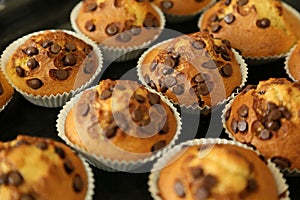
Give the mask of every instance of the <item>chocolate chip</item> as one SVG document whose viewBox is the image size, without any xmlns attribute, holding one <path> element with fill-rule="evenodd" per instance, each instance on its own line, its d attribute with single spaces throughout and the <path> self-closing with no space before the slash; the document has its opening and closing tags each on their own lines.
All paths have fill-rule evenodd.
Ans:
<svg viewBox="0 0 300 200">
<path fill-rule="evenodd" d="M 59 53 L 60 49 L 61 51 L 61 46 L 55 43 L 51 45 L 50 50 L 51 53 L 55 54 Z"/>
<path fill-rule="evenodd" d="M 83 48 L 85 49 L 83 49 L 86 55 L 88 55 L 93 51 L 93 47 L 90 45 L 87 46 Z"/>
<path fill-rule="evenodd" d="M 139 94 L 135 94 L 134 96 L 135 100 L 141 103 L 143 103 L 145 100 L 144 96 L 143 96 Z"/>
<path fill-rule="evenodd" d="M 231 13 L 227 14 L 224 18 L 224 21 L 228 24 L 230 24 L 234 22 L 235 18 L 235 16 Z"/>
<path fill-rule="evenodd" d="M 40 149 L 42 150 L 46 150 L 48 147 L 48 146 L 47 142 L 43 141 L 40 141 L 36 143 L 35 146 Z"/>
<path fill-rule="evenodd" d="M 272 102 L 268 102 L 267 105 L 267 113 L 270 113 L 272 110 L 277 108 L 277 105 L 276 104 Z"/>
<path fill-rule="evenodd" d="M 212 69 L 216 69 L 217 67 L 217 66 L 215 62 L 216 61 L 210 60 L 208 61 L 203 63 L 202 66 L 203 68 Z"/>
<path fill-rule="evenodd" d="M 86 22 L 85 27 L 87 31 L 92 32 L 96 30 L 96 26 L 92 20 L 90 20 Z"/>
<path fill-rule="evenodd" d="M 268 119 L 270 120 L 274 120 L 272 121 L 277 120 L 278 120 L 282 117 L 282 113 L 279 109 L 276 109 L 272 110 L 268 115 Z"/>
<path fill-rule="evenodd" d="M 164 85 L 169 88 L 177 84 L 177 79 L 176 78 L 172 76 L 170 76 L 166 77 L 163 81 Z"/>
<path fill-rule="evenodd" d="M 267 18 L 262 18 L 264 19 L 257 20 L 256 24 L 258 28 L 260 28 L 264 29 L 269 27 L 271 23 L 271 21 Z"/>
<path fill-rule="evenodd" d="M 239 107 L 237 112 L 240 117 L 247 117 L 248 115 L 249 110 L 248 106 L 247 106 L 244 104 Z"/>
<path fill-rule="evenodd" d="M 284 106 L 280 106 L 282 107 L 279 107 L 279 109 L 281 112 L 284 118 L 287 118 L 285 119 L 290 120 L 292 116 L 291 112 Z"/>
<path fill-rule="evenodd" d="M 38 78 L 34 78 L 32 79 L 26 80 L 26 84 L 31 88 L 34 89 L 38 89 L 43 86 L 43 82 L 39 79 Z"/>
<path fill-rule="evenodd" d="M 225 77 L 230 77 L 232 75 L 233 71 L 232 66 L 229 64 L 227 64 L 223 66 L 220 71 L 220 74 Z"/>
<path fill-rule="evenodd" d="M 1 174 L 0 177 L 0 186 L 3 185 L 8 184 L 8 175 L 6 174 Z"/>
<path fill-rule="evenodd" d="M 120 128 L 124 131 L 126 131 L 127 130 L 129 126 L 125 116 L 120 112 L 116 112 L 113 114 L 114 118 L 115 121 L 119 127 Z"/>
<path fill-rule="evenodd" d="M 59 155 L 60 158 L 64 159 L 65 157 L 65 153 L 63 149 L 57 146 L 55 146 L 54 149 L 55 153 Z"/>
<path fill-rule="evenodd" d="M 204 187 L 199 187 L 201 188 L 197 188 L 195 193 L 194 195 L 194 199 L 200 200 L 204 200 L 208 198 L 209 194 L 209 193 L 208 189 Z"/>
<path fill-rule="evenodd" d="M 107 26 L 105 30 L 106 34 L 110 36 L 117 34 L 119 32 L 119 28 L 117 24 L 116 23 L 112 23 L 108 25 Z"/>
<path fill-rule="evenodd" d="M 231 49 L 231 45 L 230 41 L 223 39 L 222 41 L 222 45 L 223 44 L 229 49 Z"/>
<path fill-rule="evenodd" d="M 37 55 L 39 52 L 37 48 L 32 46 L 29 46 L 31 47 L 28 47 L 25 49 L 25 53 L 29 56 Z"/>
<path fill-rule="evenodd" d="M 162 74 L 165 75 L 169 75 L 173 73 L 174 71 L 174 69 L 172 67 L 166 66 L 162 69 Z"/>
<path fill-rule="evenodd" d="M 156 60 L 154 60 L 150 65 L 150 70 L 151 72 L 155 71 L 156 67 L 157 69 L 158 64 Z"/>
<path fill-rule="evenodd" d="M 3 87 L 0 81 L 0 95 L 4 94 L 2 93 L 4 92 Z"/>
<path fill-rule="evenodd" d="M 230 108 L 228 109 L 227 109 L 224 116 L 226 121 L 229 119 L 231 112 L 231 108 Z"/>
<path fill-rule="evenodd" d="M 214 33 L 218 32 L 221 28 L 221 26 L 217 23 L 212 23 L 210 27 L 212 32 Z"/>
<path fill-rule="evenodd" d="M 22 68 L 18 66 L 16 68 L 16 72 L 19 77 L 24 77 L 25 75 L 25 70 Z"/>
<path fill-rule="evenodd" d="M 200 167 L 194 167 L 191 169 L 191 173 L 194 179 L 197 179 L 203 176 L 204 172 L 202 168 Z"/>
<path fill-rule="evenodd" d="M 7 176 L 8 184 L 15 186 L 18 186 L 22 184 L 23 182 L 23 178 L 21 174 L 17 171 L 12 171 L 10 172 L 9 172 Z"/>
<path fill-rule="evenodd" d="M 157 27 L 159 26 L 159 22 L 157 18 L 151 13 L 147 13 L 145 18 L 143 22 L 143 26 L 146 27 Z"/>
<path fill-rule="evenodd" d="M 238 121 L 238 122 L 237 126 L 239 131 L 242 132 L 246 132 L 248 128 L 248 125 L 247 121 L 243 120 L 242 120 Z"/>
<path fill-rule="evenodd" d="M 53 43 L 53 42 L 49 40 L 46 40 L 42 42 L 41 45 L 43 48 L 47 48 L 51 46 Z"/>
<path fill-rule="evenodd" d="M 149 99 L 149 101 L 151 105 L 158 104 L 159 104 L 160 100 L 160 96 L 157 94 L 153 93 L 149 93 L 147 96 Z"/>
<path fill-rule="evenodd" d="M 84 67 L 84 70 L 83 70 L 85 74 L 92 74 L 95 70 L 95 66 L 93 62 L 87 62 Z"/>
<path fill-rule="evenodd" d="M 255 133 L 258 133 L 263 130 L 264 126 L 263 125 L 260 121 L 256 120 L 252 123 L 251 127 L 251 131 Z"/>
<path fill-rule="evenodd" d="M 123 5 L 123 0 L 115 0 L 114 2 L 114 6 L 117 7 L 122 7 Z"/>
<path fill-rule="evenodd" d="M 196 49 L 200 50 L 205 48 L 206 47 L 206 43 L 200 40 L 196 41 L 193 41 L 192 46 Z"/>
<path fill-rule="evenodd" d="M 71 174 L 74 170 L 75 168 L 73 164 L 69 159 L 65 159 L 64 162 L 64 164 L 63 165 L 65 170 L 67 174 Z"/>
<path fill-rule="evenodd" d="M 67 49 L 65 50 L 71 51 L 75 51 L 76 50 L 76 46 L 74 44 L 70 43 L 66 43 L 65 48 Z"/>
<path fill-rule="evenodd" d="M 247 183 L 247 187 L 246 188 L 247 192 L 251 192 L 249 193 L 256 191 L 257 189 L 257 181 L 256 183 L 255 179 L 249 179 Z"/>
<path fill-rule="evenodd" d="M 106 89 L 102 91 L 100 95 L 100 99 L 104 99 L 104 100 L 111 97 L 112 93 L 109 89 Z"/>
<path fill-rule="evenodd" d="M 119 33 L 117 37 L 117 40 L 125 43 L 129 42 L 132 38 L 132 37 L 127 31 L 125 32 Z"/>
<path fill-rule="evenodd" d="M 81 179 L 80 175 L 76 174 L 74 177 L 73 182 L 73 187 L 74 191 L 78 193 L 82 191 L 84 186 L 84 184 L 82 178 Z"/>
<path fill-rule="evenodd" d="M 151 151 L 154 152 L 159 150 L 166 146 L 166 144 L 167 144 L 165 140 L 161 140 L 159 141 L 152 146 Z"/>
<path fill-rule="evenodd" d="M 21 195 L 19 200 L 35 200 L 34 196 L 30 194 L 23 194 Z"/>
<path fill-rule="evenodd" d="M 136 0 L 136 2 L 144 2 L 146 0 Z"/>
<path fill-rule="evenodd" d="M 140 109 L 142 108 L 138 108 L 134 110 L 133 111 L 131 114 L 133 121 L 138 122 L 142 120 L 144 116 L 144 112 Z"/>
<path fill-rule="evenodd" d="M 164 64 L 170 67 L 175 67 L 175 61 L 171 56 L 167 55 L 168 56 L 165 56 L 164 60 Z"/>
<path fill-rule="evenodd" d="M 267 140 L 271 138 L 272 136 L 272 135 L 269 130 L 265 129 L 261 130 L 263 131 L 260 131 L 259 135 L 258 135 L 260 139 L 265 140 Z"/>
<path fill-rule="evenodd" d="M 176 180 L 174 184 L 174 190 L 177 195 L 178 196 L 182 198 L 185 197 L 186 193 L 185 195 L 185 189 L 183 184 L 180 180 Z"/>
<path fill-rule="evenodd" d="M 196 75 L 195 75 L 193 79 L 196 83 L 201 83 L 205 81 L 201 73 L 200 73 Z"/>
<path fill-rule="evenodd" d="M 74 66 L 76 64 L 77 60 L 77 59 L 76 55 L 72 54 L 69 54 L 63 57 L 63 62 L 64 66 Z"/>
<path fill-rule="evenodd" d="M 212 22 L 216 22 L 218 19 L 218 18 L 217 14 L 213 14 L 209 17 L 208 21 Z"/>
<path fill-rule="evenodd" d="M 231 1 L 232 0 L 226 0 L 224 4 L 227 6 L 230 5 Z"/>
<path fill-rule="evenodd" d="M 69 75 L 68 71 L 63 69 L 56 70 L 56 74 L 55 72 L 56 77 L 60 80 L 66 80 L 67 79 Z"/>
<path fill-rule="evenodd" d="M 161 4 L 162 9 L 167 10 L 171 9 L 173 6 L 173 2 L 171 1 L 162 1 Z"/>
<path fill-rule="evenodd" d="M 33 58 L 32 58 L 28 60 L 27 63 L 28 68 L 30 68 L 32 70 L 39 66 L 39 63 Z"/>
<path fill-rule="evenodd" d="M 280 127 L 281 126 L 279 121 L 267 121 L 265 124 L 265 126 L 268 130 L 275 131 L 279 129 Z"/>
<path fill-rule="evenodd" d="M 163 126 L 159 132 L 159 134 L 165 134 L 169 132 L 169 126 L 166 120 Z"/>
<path fill-rule="evenodd" d="M 238 131 L 238 122 L 234 119 L 232 119 L 231 124 L 231 128 L 234 133 L 237 133 Z"/>
<path fill-rule="evenodd" d="M 209 94 L 209 89 L 205 83 L 200 83 L 196 88 L 196 93 L 200 93 L 199 94 L 204 96 L 208 94 Z"/>
<path fill-rule="evenodd" d="M 272 160 L 271 161 L 275 163 L 277 167 L 280 167 L 278 168 L 283 169 L 290 168 L 291 164 L 289 160 L 285 158 L 279 157 L 274 157 L 270 159 Z"/>
<path fill-rule="evenodd" d="M 140 34 L 142 30 L 141 27 L 137 26 L 133 26 L 135 25 L 131 26 L 130 31 L 131 34 L 135 36 L 139 35 Z"/>
<path fill-rule="evenodd" d="M 179 95 L 183 94 L 185 90 L 184 85 L 185 84 L 181 84 L 174 86 L 172 90 L 173 93 L 177 95 Z"/>
<path fill-rule="evenodd" d="M 238 0 L 237 3 L 239 6 L 243 6 L 247 4 L 248 2 L 248 0 Z"/>
<path fill-rule="evenodd" d="M 210 188 L 214 187 L 217 183 L 218 182 L 216 177 L 212 175 L 206 175 L 204 178 L 203 183 L 205 187 L 206 188 L 210 189 Z"/>
<path fill-rule="evenodd" d="M 86 116 L 88 113 L 90 109 L 90 108 L 89 104 L 85 103 L 82 103 L 78 105 L 78 111 L 81 116 Z"/>
</svg>

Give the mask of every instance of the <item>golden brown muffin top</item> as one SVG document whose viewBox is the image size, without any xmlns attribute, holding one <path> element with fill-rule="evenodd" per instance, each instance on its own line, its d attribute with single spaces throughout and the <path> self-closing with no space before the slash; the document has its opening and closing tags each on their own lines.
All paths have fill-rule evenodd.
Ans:
<svg viewBox="0 0 300 200">
<path fill-rule="evenodd" d="M 239 141 L 255 147 L 265 156 L 272 159 L 275 162 L 282 168 L 299 169 L 300 167 L 300 160 L 298 156 L 300 139 L 299 134 L 300 126 L 299 122 L 300 100 L 300 87 L 299 83 L 291 82 L 284 78 L 272 78 L 266 81 L 262 81 L 256 86 L 249 86 L 235 98 L 232 104 L 225 115 L 226 126 L 231 135 Z"/>
<path fill-rule="evenodd" d="M 117 47 L 129 47 L 138 46 L 153 39 L 159 32 L 158 28 L 162 22 L 160 17 L 156 10 L 151 5 L 148 0 L 87 0 L 83 1 L 75 20 L 77 26 L 80 31 L 99 44 Z"/>
<path fill-rule="evenodd" d="M 6 68 L 6 72 L 12 83 L 19 89 L 30 94 L 36 95 L 47 96 L 65 93 L 80 87 L 84 84 L 94 75 L 99 63 L 92 46 L 84 41 L 64 31 L 57 30 L 55 31 L 46 31 L 30 37 L 13 52 L 10 59 L 7 63 Z"/>
<path fill-rule="evenodd" d="M 84 200 L 86 195 L 88 182 L 86 172 L 82 162 L 72 150 L 63 144 L 49 139 L 26 136 L 18 136 L 15 140 L 8 142 L 2 143 L 0 147 L 0 193 L 1 199 L 10 200 L 20 200 L 27 199 L 32 200 L 55 199 L 60 200 L 65 199 Z"/>
<path fill-rule="evenodd" d="M 300 68 L 300 39 L 293 49 L 287 61 L 287 65 L 286 67 L 289 73 L 292 77 L 293 80 L 300 81 L 300 72 L 299 74 Z"/>
<path fill-rule="evenodd" d="M 169 97 L 173 101 L 180 105 L 189 106 L 212 107 L 230 96 L 234 90 L 242 84 L 242 75 L 240 66 L 234 54 L 228 41 L 214 38 L 206 32 L 197 32 L 190 34 L 177 37 L 157 46 L 146 53 L 141 63 L 140 70 L 146 84 Z"/>
<path fill-rule="evenodd" d="M 203 15 L 202 22 L 200 22 L 199 27 L 203 30 L 207 30 L 217 37 L 229 40 L 234 48 L 239 49 L 244 57 L 261 57 L 276 56 L 287 53 L 297 39 L 295 30 L 288 21 L 287 15 L 285 13 L 290 11 L 278 0 L 223 0 L 218 2 L 210 8 Z M 300 24 L 299 18 L 298 20 L 298 24 Z"/>
<path fill-rule="evenodd" d="M 107 79 L 100 81 L 99 85 L 93 90 L 89 90 L 82 94 L 79 101 L 75 105 L 68 117 L 65 128 L 67 137 L 72 141 L 75 138 L 78 144 L 89 152 L 107 158 L 115 160 L 125 160 L 149 157 L 154 153 L 168 145 L 173 139 L 178 130 L 179 117 L 175 115 L 174 110 L 165 102 L 161 98 L 158 94 L 150 92 L 143 86 L 134 81 L 124 80 L 119 80 L 115 81 Z"/>
<path fill-rule="evenodd" d="M 186 147 L 176 156 L 160 171 L 158 182 L 159 195 L 164 199 L 170 199 L 175 200 L 184 199 L 188 200 L 197 199 L 278 199 L 277 187 L 273 175 L 267 166 L 258 156 L 255 152 L 234 145 L 224 144 L 215 144 L 213 145 L 198 145 Z"/>
</svg>

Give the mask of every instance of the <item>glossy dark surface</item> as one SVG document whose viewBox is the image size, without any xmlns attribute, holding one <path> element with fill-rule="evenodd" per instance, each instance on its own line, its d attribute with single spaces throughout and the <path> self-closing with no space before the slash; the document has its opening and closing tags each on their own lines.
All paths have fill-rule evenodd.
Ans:
<svg viewBox="0 0 300 200">
<path fill-rule="evenodd" d="M 71 29 L 69 21 L 69 15 L 72 8 L 79 1 L 63 0 L 65 1 L 53 0 L 49 1 L 43 0 L 7 0 L 5 9 L 0 11 L 0 52 L 2 52 L 9 43 L 26 34 L 39 30 L 60 28 L 65 29 Z M 35 106 L 24 99 L 21 95 L 16 92 L 12 100 L 6 108 L 0 114 L 0 140 L 5 141 L 13 139 L 19 134 L 25 134 L 52 138 L 60 141 L 55 127 L 57 116 L 61 108 L 46 108 Z M 148 189 L 147 183 L 149 173 L 123 173 L 125 172 L 112 173 L 93 168 L 96 184 L 94 199 L 118 200 L 141 199 L 151 199 Z M 193 134 L 197 137 L 225 137 L 220 121 L 220 115 L 222 108 L 218 108 L 212 115 L 200 118 L 190 113 L 183 114 L 183 130 L 184 134 L 181 136 L 180 141 L 192 138 Z M 270 77 L 287 77 L 283 67 L 284 58 L 275 62 L 262 66 L 249 66 L 249 78 L 247 83 L 252 84 L 256 84 L 260 80 L 264 80 Z M 99 77 L 99 80 L 108 78 L 115 79 L 122 77 L 126 74 L 125 78 L 133 80 L 137 80 L 134 68 L 137 61 L 133 60 L 125 63 L 105 63 L 104 70 Z M 168 23 L 166 28 L 177 31 L 171 33 L 175 35 L 181 33 L 189 33 L 197 31 L 197 18 L 186 23 L 173 25 Z M 300 199 L 300 178 L 295 176 L 285 176 L 290 187 L 290 195 L 291 199 Z M 297 0 L 286 0 L 287 3 L 300 11 L 300 2 Z M 171 37 L 170 32 L 163 34 L 159 40 Z M 214 125 L 209 128 L 210 123 Z M 5 2 L 0 0 L 0 4 Z"/>
</svg>

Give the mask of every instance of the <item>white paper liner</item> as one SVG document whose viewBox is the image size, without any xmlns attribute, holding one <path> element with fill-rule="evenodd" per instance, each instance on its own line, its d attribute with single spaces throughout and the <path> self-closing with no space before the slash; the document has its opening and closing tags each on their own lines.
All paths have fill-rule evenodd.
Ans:
<svg viewBox="0 0 300 200">
<path fill-rule="evenodd" d="M 173 147 L 173 148 L 168 151 L 154 163 L 153 167 L 149 176 L 148 184 L 149 188 L 148 188 L 151 195 L 154 200 L 162 200 L 160 196 L 159 195 L 159 190 L 157 186 L 157 184 L 160 172 L 160 169 L 164 166 L 173 158 L 178 155 L 178 154 L 184 147 L 191 146 L 206 144 L 227 144 L 234 145 L 247 149 L 251 150 L 255 152 L 259 155 L 257 151 L 255 151 L 251 148 L 246 145 L 240 143 L 235 141 L 217 138 L 204 138 L 200 139 L 196 139 L 187 141 Z M 286 200 L 290 199 L 289 196 L 290 193 L 288 189 L 288 185 L 287 185 L 282 173 L 280 171 L 272 162 L 268 160 L 268 166 L 273 175 L 276 182 L 277 187 L 278 191 L 278 196 L 285 193 L 285 197 L 280 198 L 280 200 Z"/>
<path fill-rule="evenodd" d="M 138 46 L 120 48 L 116 47 L 111 47 L 104 45 L 98 44 L 98 46 L 102 49 L 105 60 L 117 62 L 123 62 L 131 60 L 139 57 L 140 55 L 144 50 L 146 48 L 158 38 L 162 32 L 165 26 L 166 20 L 164 15 L 160 9 L 156 6 L 152 4 L 151 4 L 154 10 L 159 14 L 160 20 L 160 27 L 158 28 L 159 32 L 158 34 L 154 36 L 152 40 L 144 42 L 144 43 Z M 71 25 L 75 32 L 83 34 L 78 27 L 76 21 L 76 19 L 80 10 L 82 6 L 82 1 L 81 1 L 72 9 L 71 13 L 70 18 Z M 93 42 L 97 43 L 96 41 Z"/>
<path fill-rule="evenodd" d="M 177 129 L 175 134 L 173 138 L 167 146 L 161 150 L 157 151 L 156 153 L 151 156 L 141 159 L 130 161 L 120 160 L 116 160 L 102 157 L 102 156 L 89 153 L 88 151 L 77 145 L 72 143 L 65 134 L 65 124 L 66 118 L 68 114 L 75 104 L 79 101 L 81 96 L 84 91 L 74 96 L 71 100 L 67 102 L 61 110 L 58 116 L 56 123 L 56 127 L 58 132 L 58 136 L 63 139 L 66 143 L 77 151 L 81 154 L 87 159 L 89 163 L 98 168 L 107 171 L 115 172 L 118 171 L 123 171 L 127 172 L 142 166 L 154 160 L 162 155 L 162 153 L 166 151 L 174 145 L 178 138 L 181 133 L 182 123 L 179 114 L 174 106 L 165 98 L 161 95 L 161 100 L 167 104 L 173 111 L 177 121 Z M 158 94 L 156 91 L 149 89 L 150 92 Z M 86 90 L 93 90 L 96 86 L 93 87 Z"/>
<path fill-rule="evenodd" d="M 87 174 L 87 183 L 88 183 L 87 187 L 87 191 L 85 197 L 85 199 L 83 200 L 93 200 L 94 191 L 95 185 L 94 186 L 95 182 L 94 177 L 91 167 L 89 165 L 81 155 L 78 155 L 78 156 L 82 162 L 82 163 L 84 166 L 85 170 Z"/>
<path fill-rule="evenodd" d="M 282 58 L 286 57 L 286 56 L 288 52 L 284 53 L 282 53 L 282 54 L 265 57 L 249 57 L 243 56 L 246 61 L 248 65 L 256 66 L 265 64 L 276 61 Z M 286 3 L 282 1 L 281 0 L 282 5 L 300 20 L 300 15 L 298 11 Z M 199 18 L 197 25 L 199 29 L 200 30 L 201 30 L 201 26 L 203 18 L 204 15 L 206 11 L 204 11 L 202 15 Z"/>
<path fill-rule="evenodd" d="M 291 79 L 295 82 L 298 81 L 300 80 L 298 80 L 290 73 L 289 66 L 289 61 L 292 54 L 296 48 L 297 46 L 297 44 L 295 44 L 291 49 L 287 55 L 286 56 L 284 63 L 284 68 L 286 72 L 290 79 Z"/>
<path fill-rule="evenodd" d="M 164 13 L 165 17 L 166 17 L 166 21 L 173 24 L 180 23 L 193 19 L 196 15 L 200 14 L 205 10 L 213 5 L 216 1 L 217 0 L 211 0 L 211 2 L 207 5 L 196 12 L 188 15 L 179 15 L 167 13 Z"/>
<path fill-rule="evenodd" d="M 76 33 L 72 31 L 56 29 L 58 30 L 45 30 L 31 33 L 20 38 L 11 43 L 3 52 L 1 59 L 1 64 L 2 70 L 5 76 L 8 80 L 10 84 L 30 102 L 36 105 L 46 107 L 59 107 L 64 105 L 72 96 L 90 86 L 100 73 L 101 69 L 103 65 L 103 59 L 101 51 L 95 43 L 88 38 L 80 34 Z M 63 94 L 59 94 L 47 96 L 35 95 L 27 93 L 21 90 L 15 86 L 8 76 L 6 72 L 6 64 L 9 60 L 13 52 L 21 45 L 32 36 L 36 35 L 41 34 L 46 31 L 62 31 L 80 39 L 92 46 L 98 60 L 98 65 L 97 69 L 92 77 L 84 84 L 80 87 L 75 89 L 68 92 L 64 92 Z"/>
<path fill-rule="evenodd" d="M 221 119 L 222 124 L 225 131 L 225 132 L 229 138 L 237 142 L 239 141 L 237 140 L 236 139 L 229 130 L 226 125 L 225 115 L 228 109 L 230 109 L 236 97 L 232 99 L 225 105 L 225 107 L 222 112 Z M 300 170 L 298 169 L 291 169 L 285 168 L 287 169 L 281 169 L 281 172 L 285 173 L 283 174 L 294 176 L 292 175 L 299 176 L 300 174 Z"/>
<path fill-rule="evenodd" d="M 153 49 L 160 48 L 160 45 L 171 42 L 175 39 L 173 38 L 161 42 L 153 46 L 144 52 L 140 57 L 138 61 L 136 69 L 137 69 L 137 74 L 140 82 L 148 88 L 151 88 L 145 81 L 142 74 L 142 64 L 144 60 L 148 53 L 152 51 Z M 242 76 L 242 80 L 240 85 L 239 88 L 241 88 L 245 86 L 248 76 L 248 70 L 247 65 L 245 61 L 241 55 L 234 49 L 233 48 L 231 49 L 234 54 L 236 59 L 239 64 L 241 71 Z M 211 108 L 212 107 L 210 107 L 206 105 L 204 107 L 188 105 L 180 104 L 170 99 L 169 99 L 173 104 L 181 107 L 183 111 L 191 114 L 196 113 L 194 114 L 199 114 L 199 109 L 201 113 L 205 115 L 205 113 L 210 112 Z M 213 107 L 212 108 L 217 107 L 223 104 L 227 101 L 234 97 L 238 92 L 239 91 L 235 91 L 225 99 L 223 101 L 219 102 Z M 159 94 L 168 98 L 167 96 L 160 92 L 159 93 Z"/>
</svg>

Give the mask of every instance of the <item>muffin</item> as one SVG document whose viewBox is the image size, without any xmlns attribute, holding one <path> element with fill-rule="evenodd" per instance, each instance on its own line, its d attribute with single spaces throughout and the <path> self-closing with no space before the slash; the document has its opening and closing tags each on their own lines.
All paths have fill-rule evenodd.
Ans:
<svg viewBox="0 0 300 200">
<path fill-rule="evenodd" d="M 34 103 L 39 105 L 48 104 L 47 101 L 51 101 L 49 106 L 60 106 L 74 93 L 88 86 L 96 77 L 100 71 L 102 64 L 102 56 L 100 51 L 96 45 L 91 41 L 71 31 L 55 30 L 46 30 L 27 35 L 17 40 L 7 47 L 2 56 L 2 68 L 7 77 L 15 89 L 27 98 Z"/>
<path fill-rule="evenodd" d="M 110 168 L 119 167 L 118 163 L 121 165 L 119 170 L 127 170 L 123 167 L 134 167 L 142 162 L 147 161 L 152 159 L 165 149 L 172 145 L 177 138 L 181 128 L 181 124 L 179 115 L 171 103 L 157 94 L 148 90 L 143 86 L 134 81 L 124 80 L 114 80 L 107 79 L 100 81 L 98 86 L 84 91 L 64 107 L 58 118 L 58 130 L 60 137 L 86 154 L 90 155 L 90 159 L 96 158 L 95 165 L 100 168 L 102 163 Z M 116 166 L 112 162 L 116 162 Z"/>
<path fill-rule="evenodd" d="M 228 41 L 214 38 L 208 32 L 198 32 L 187 35 L 182 35 L 172 39 L 168 40 L 157 45 L 144 52 L 138 62 L 138 75 L 143 84 L 147 85 L 152 88 L 165 95 L 174 103 L 184 107 L 203 108 L 215 106 L 229 97 L 245 82 L 247 75 L 247 71 L 245 63 L 239 54 L 232 49 Z"/>
<path fill-rule="evenodd" d="M 0 193 L 1 199 L 9 200 L 22 199 L 26 200 L 53 199 L 62 200 L 62 199 L 85 200 L 92 199 L 93 189 L 93 179 L 90 168 L 69 148 L 65 145 L 50 139 L 35 137 L 31 136 L 20 135 L 15 140 L 7 142 L 1 144 L 0 149 Z"/>
<path fill-rule="evenodd" d="M 226 39 L 230 41 L 233 48 L 237 49 L 241 52 L 242 56 L 251 59 L 266 59 L 275 57 L 282 57 L 286 54 L 299 38 L 300 29 L 299 31 L 300 22 L 299 13 L 287 5 L 278 0 L 221 0 L 211 7 L 204 13 L 199 21 L 198 27 L 202 30 L 207 30 L 216 37 Z"/>
<path fill-rule="evenodd" d="M 8 82 L 8 80 L 7 80 L 1 70 L 0 73 L 0 110 L 1 112 L 10 100 L 12 97 L 14 93 L 14 89 L 13 88 Z"/>
<path fill-rule="evenodd" d="M 155 200 L 163 200 L 170 199 L 174 200 L 185 199 L 279 199 L 280 194 L 287 192 L 287 188 L 278 169 L 273 165 L 268 166 L 258 155 L 256 152 L 237 143 L 231 142 L 225 140 L 211 139 L 203 139 L 186 142 L 177 146 L 165 154 L 155 163 L 154 167 L 162 167 L 157 170 L 154 168 L 151 172 L 149 179 L 150 192 Z M 279 189 L 278 181 L 281 181 Z"/>
<path fill-rule="evenodd" d="M 100 45 L 100 46 L 104 52 L 105 58 L 110 61 L 126 61 L 137 57 L 145 47 L 157 38 L 165 24 L 165 20 L 161 10 L 150 4 L 148 0 L 144 1 L 138 0 L 85 0 L 75 6 L 71 13 L 71 23 L 74 30 L 87 36 Z"/>
<path fill-rule="evenodd" d="M 188 0 L 184 1 L 180 0 L 150 0 L 150 2 L 152 2 L 161 9 L 166 16 L 167 22 L 176 23 L 186 21 L 190 19 L 191 19 L 214 3 L 215 3 L 215 0 Z"/>
<path fill-rule="evenodd" d="M 271 78 L 268 80 L 262 81 L 256 86 L 248 86 L 230 103 L 226 107 L 224 111 L 224 126 L 228 135 L 238 141 L 254 147 L 263 155 L 273 161 L 282 169 L 300 169 L 300 160 L 298 154 L 300 150 L 299 146 L 300 138 L 299 132 L 300 130 L 299 116 L 300 102 L 300 84 L 296 82 L 291 82 L 284 78 Z"/>
<path fill-rule="evenodd" d="M 297 44 L 292 48 L 285 60 L 285 69 L 290 78 L 295 81 L 300 81 L 300 61 L 300 39 Z"/>
</svg>

